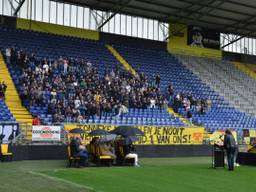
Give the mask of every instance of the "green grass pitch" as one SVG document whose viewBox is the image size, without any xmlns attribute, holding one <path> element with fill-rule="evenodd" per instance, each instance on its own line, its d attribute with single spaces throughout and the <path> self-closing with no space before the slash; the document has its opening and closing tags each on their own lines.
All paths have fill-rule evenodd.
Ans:
<svg viewBox="0 0 256 192">
<path fill-rule="evenodd" d="M 210 168 L 212 160 L 208 157 L 197 157 L 195 158 L 150 158 L 140 160 L 141 167 L 137 168 L 133 167 L 103 167 L 77 168 L 65 168 L 67 161 L 24 161 L 5 163 L 0 163 L 0 191 L 17 192 L 70 192 L 85 192 L 89 191 L 108 192 L 230 192 L 256 192 L 256 186 L 255 178 L 256 174 L 256 167 L 243 166 L 236 168 L 234 172 L 230 172 L 222 168 L 214 169 Z"/>
</svg>

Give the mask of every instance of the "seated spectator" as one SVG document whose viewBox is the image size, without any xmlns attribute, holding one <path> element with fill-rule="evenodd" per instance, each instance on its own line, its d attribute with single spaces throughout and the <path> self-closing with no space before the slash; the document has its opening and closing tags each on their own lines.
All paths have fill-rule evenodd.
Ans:
<svg viewBox="0 0 256 192">
<path fill-rule="evenodd" d="M 97 146 L 99 143 L 99 137 L 93 137 L 90 143 L 92 145 Z"/>
<path fill-rule="evenodd" d="M 190 109 L 191 104 L 189 99 L 185 97 L 184 97 L 183 101 L 182 101 L 184 109 L 186 110 L 184 111 L 189 111 Z"/>
<path fill-rule="evenodd" d="M 156 100 L 153 96 L 151 99 L 150 97 L 150 106 L 148 107 L 152 108 L 156 108 Z"/>
<path fill-rule="evenodd" d="M 200 113 L 203 114 L 205 114 L 205 109 L 206 111 L 207 105 L 206 100 L 201 100 L 201 109 Z"/>
<path fill-rule="evenodd" d="M 199 99 L 196 103 L 196 111 L 199 113 L 201 113 L 202 108 L 201 101 Z"/>
<path fill-rule="evenodd" d="M 123 117 L 122 116 L 122 115 L 128 113 L 128 109 L 124 104 L 120 104 L 118 115 L 119 116 Z"/>
<path fill-rule="evenodd" d="M 138 161 L 138 155 L 139 154 L 135 153 L 135 148 L 132 142 L 131 138 L 127 137 L 123 139 L 123 146 L 125 158 L 134 158 L 134 166 L 138 166 L 137 167 L 139 166 Z"/>
<path fill-rule="evenodd" d="M 116 155 L 114 153 L 114 149 L 112 145 L 108 142 L 101 142 L 99 145 L 100 151 L 100 155 L 105 156 L 109 156 L 114 159 L 116 159 Z"/>
<path fill-rule="evenodd" d="M 43 67 L 44 73 L 48 74 L 49 70 L 49 66 L 47 62 L 48 61 L 45 61 Z"/>
<path fill-rule="evenodd" d="M 71 142 L 70 144 L 71 150 L 73 154 L 71 155 L 74 155 L 76 157 L 80 157 L 83 161 L 83 165 L 86 165 L 87 161 L 88 163 L 88 159 L 89 155 L 88 152 L 86 148 L 81 142 L 81 138 L 77 136 L 78 137 L 75 137 L 71 138 Z"/>
</svg>

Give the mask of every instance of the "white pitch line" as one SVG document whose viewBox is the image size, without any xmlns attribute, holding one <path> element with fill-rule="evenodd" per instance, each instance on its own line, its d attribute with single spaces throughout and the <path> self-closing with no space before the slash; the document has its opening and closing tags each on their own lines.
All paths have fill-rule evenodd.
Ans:
<svg viewBox="0 0 256 192">
<path fill-rule="evenodd" d="M 97 191 L 93 188 L 85 185 L 78 184 L 64 179 L 63 179 L 55 177 L 50 176 L 46 174 L 36 172 L 32 171 L 29 171 L 29 173 L 35 175 L 47 178 L 48 179 L 55 181 L 58 181 L 66 183 L 72 185 L 76 187 L 81 188 L 92 191 L 96 191 L 95 192 Z M 103 191 L 99 191 L 97 192 L 102 192 Z"/>
</svg>

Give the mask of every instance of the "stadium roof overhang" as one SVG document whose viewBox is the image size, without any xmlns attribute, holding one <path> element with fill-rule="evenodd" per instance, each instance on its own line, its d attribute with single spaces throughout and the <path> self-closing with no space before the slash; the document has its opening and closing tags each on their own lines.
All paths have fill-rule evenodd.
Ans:
<svg viewBox="0 0 256 192">
<path fill-rule="evenodd" d="M 183 23 L 189 25 L 197 25 L 199 26 L 217 30 L 224 33 L 228 33 L 246 36 L 256 37 L 256 7 L 255 0 L 180 0 L 56 0 L 88 7 L 95 9 L 106 11 L 110 11 L 114 13 L 122 13 L 136 16 L 140 16 L 155 19 L 164 22 L 174 22 Z"/>
</svg>

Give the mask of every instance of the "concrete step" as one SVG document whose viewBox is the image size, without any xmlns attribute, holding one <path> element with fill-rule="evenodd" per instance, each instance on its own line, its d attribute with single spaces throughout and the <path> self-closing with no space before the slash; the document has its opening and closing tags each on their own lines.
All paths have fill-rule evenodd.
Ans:
<svg viewBox="0 0 256 192">
<path fill-rule="evenodd" d="M 7 104 L 8 108 L 12 109 L 16 109 L 20 108 L 24 109 L 24 107 L 22 106 L 20 101 L 13 102 L 11 101 L 6 101 L 6 106 Z"/>
<path fill-rule="evenodd" d="M 29 114 L 15 114 L 15 118 L 18 119 L 30 119 L 33 117 Z"/>
<path fill-rule="evenodd" d="M 28 125 L 32 125 L 32 119 L 30 118 L 16 118 L 16 121 L 19 122 L 26 123 Z"/>
<path fill-rule="evenodd" d="M 26 110 L 19 110 L 15 111 L 17 110 L 12 110 L 12 114 L 16 116 L 17 115 L 32 115 Z"/>
<path fill-rule="evenodd" d="M 9 107 L 9 109 L 15 112 L 15 111 L 19 111 L 26 112 L 27 110 L 27 109 L 21 106 L 19 107 Z"/>
<path fill-rule="evenodd" d="M 15 104 L 13 105 L 17 104 L 21 104 L 21 102 L 20 98 L 10 98 L 6 97 L 6 103 L 11 104 Z"/>
</svg>

